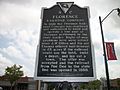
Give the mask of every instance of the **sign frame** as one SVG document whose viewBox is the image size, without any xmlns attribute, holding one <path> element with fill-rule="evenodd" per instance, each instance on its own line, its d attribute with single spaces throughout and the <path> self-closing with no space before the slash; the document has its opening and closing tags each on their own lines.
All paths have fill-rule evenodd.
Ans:
<svg viewBox="0 0 120 90">
<path fill-rule="evenodd" d="M 96 79 L 96 71 L 95 62 L 95 58 L 94 47 L 92 43 L 91 37 L 90 22 L 89 20 L 90 16 L 90 12 L 89 7 L 81 7 L 83 8 L 87 8 L 88 14 L 88 21 L 90 33 L 91 47 L 92 58 L 93 72 L 93 77 L 41 77 L 37 76 L 38 63 L 39 59 L 39 55 L 40 51 L 39 53 L 40 47 L 40 45 L 37 46 L 36 57 L 35 69 L 34 78 L 36 80 L 41 80 L 45 82 L 61 82 L 65 81 L 72 82 L 86 82 L 91 81 Z M 49 8 L 42 8 L 41 15 L 41 28 L 42 30 L 42 26 L 43 20 L 42 22 L 43 18 L 43 15 L 44 9 L 51 9 Z M 40 43 L 41 36 L 39 39 L 39 45 Z M 40 35 L 41 33 L 43 31 L 40 31 Z"/>
</svg>

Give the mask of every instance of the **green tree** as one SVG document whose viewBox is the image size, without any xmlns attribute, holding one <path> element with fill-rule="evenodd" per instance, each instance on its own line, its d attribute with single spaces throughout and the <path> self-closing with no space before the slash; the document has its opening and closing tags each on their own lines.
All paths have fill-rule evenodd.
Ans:
<svg viewBox="0 0 120 90">
<path fill-rule="evenodd" d="M 88 87 L 89 85 L 89 89 L 95 90 L 100 88 L 101 83 L 100 80 L 93 80 L 95 81 L 90 81 Z"/>
<path fill-rule="evenodd" d="M 101 77 L 100 79 L 102 87 L 102 90 L 106 90 L 105 85 L 106 87 L 106 81 L 107 81 L 105 77 Z"/>
<path fill-rule="evenodd" d="M 48 89 L 46 90 L 53 90 L 55 87 L 55 85 L 51 83 L 48 83 Z"/>
<path fill-rule="evenodd" d="M 120 89 L 120 79 L 117 79 L 118 90 Z"/>
<path fill-rule="evenodd" d="M 4 75 L 9 82 L 10 82 L 11 86 L 10 90 L 12 90 L 13 86 L 15 86 L 17 80 L 22 76 L 23 76 L 23 71 L 21 70 L 22 66 L 19 65 L 18 67 L 15 63 L 13 66 L 9 67 L 8 66 L 5 70 L 5 75 Z"/>
<path fill-rule="evenodd" d="M 80 88 L 81 90 L 88 89 L 88 85 L 84 83 L 82 83 L 81 85 L 80 83 Z"/>
</svg>

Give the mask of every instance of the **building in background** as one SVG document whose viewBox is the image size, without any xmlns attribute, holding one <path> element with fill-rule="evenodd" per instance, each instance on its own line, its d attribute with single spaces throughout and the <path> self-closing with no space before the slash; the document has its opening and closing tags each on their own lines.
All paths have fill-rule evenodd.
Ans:
<svg viewBox="0 0 120 90">
<path fill-rule="evenodd" d="M 115 78 L 117 79 L 110 79 L 110 89 L 113 90 L 120 90 L 120 78 Z M 107 90 L 107 83 L 106 79 L 102 80 L 101 81 L 102 86 L 101 84 L 101 86 L 102 90 Z"/>
<path fill-rule="evenodd" d="M 40 84 L 39 85 L 40 82 L 35 80 L 34 79 L 33 77 L 29 77 L 25 76 L 27 77 L 21 77 L 17 82 L 16 90 L 47 90 L 49 88 L 49 90 L 53 90 L 51 89 L 50 88 L 52 88 L 54 86 L 55 87 L 57 83 L 41 83 L 41 86 L 42 87 L 38 87 Z M 1 86 L 0 90 L 10 90 L 10 85 L 9 81 L 7 81 L 5 77 L 1 76 L 0 77 L 0 88 Z M 112 79 L 110 80 L 111 90 L 120 90 L 120 78 L 116 78 L 118 79 Z M 106 85 L 106 80 L 105 79 L 101 81 L 101 89 L 99 90 L 106 90 L 107 84 Z M 78 86 L 81 84 L 77 85 L 79 84 L 76 85 Z"/>
<path fill-rule="evenodd" d="M 39 90 L 37 89 L 38 85 L 38 81 L 34 80 L 33 77 L 29 77 L 25 76 L 27 77 L 21 77 L 17 82 L 16 88 L 18 88 L 15 90 Z M 10 85 L 9 81 L 7 81 L 5 77 L 1 76 L 0 77 L 0 88 L 1 86 L 3 90 L 10 90 Z"/>
</svg>

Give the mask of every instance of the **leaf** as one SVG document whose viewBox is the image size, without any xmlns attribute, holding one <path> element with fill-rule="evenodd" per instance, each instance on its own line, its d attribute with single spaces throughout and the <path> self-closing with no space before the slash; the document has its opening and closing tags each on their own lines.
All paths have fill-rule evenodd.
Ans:
<svg viewBox="0 0 120 90">
<path fill-rule="evenodd" d="M 7 80 L 10 81 L 11 85 L 17 81 L 22 75 L 23 77 L 23 73 L 24 74 L 22 70 L 21 71 L 22 66 L 19 65 L 18 67 L 15 63 L 13 66 L 9 67 L 8 66 L 5 70 L 5 75 L 3 76 L 6 76 Z"/>
</svg>

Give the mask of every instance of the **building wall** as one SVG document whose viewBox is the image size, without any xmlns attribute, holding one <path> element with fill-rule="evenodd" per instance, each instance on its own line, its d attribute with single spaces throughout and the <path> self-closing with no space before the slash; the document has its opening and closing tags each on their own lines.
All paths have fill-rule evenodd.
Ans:
<svg viewBox="0 0 120 90">
<path fill-rule="evenodd" d="M 29 82 L 28 86 L 28 90 L 37 90 L 37 86 L 36 88 L 37 84 L 36 86 L 37 82 L 37 80 L 36 82 L 33 78 L 29 78 L 28 81 Z"/>
<path fill-rule="evenodd" d="M 34 80 L 33 77 L 26 77 L 24 78 L 23 76 L 21 80 L 18 80 L 16 88 L 18 89 L 16 90 L 37 90 L 37 81 Z M 0 87 L 4 88 L 2 89 L 5 90 L 10 90 L 10 85 L 9 81 L 3 80 L 5 79 L 0 79 Z M 1 78 L 1 77 L 0 76 L 0 78 Z M 29 79 L 26 79 L 27 78 Z"/>
</svg>

